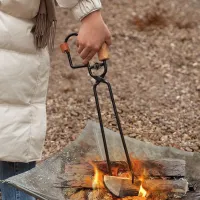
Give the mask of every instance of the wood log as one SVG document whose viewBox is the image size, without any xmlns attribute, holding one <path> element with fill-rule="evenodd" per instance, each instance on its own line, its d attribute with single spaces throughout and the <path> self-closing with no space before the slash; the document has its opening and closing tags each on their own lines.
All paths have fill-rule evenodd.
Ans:
<svg viewBox="0 0 200 200">
<path fill-rule="evenodd" d="M 180 194 L 178 193 L 185 195 L 187 193 L 188 189 L 188 183 L 186 179 L 172 180 L 162 180 L 159 179 L 155 180 L 145 180 L 142 185 L 143 185 L 143 188 L 149 191 L 154 192 L 165 192 L 169 193 Z"/>
<path fill-rule="evenodd" d="M 117 197 L 124 198 L 122 197 L 133 196 L 138 196 L 139 192 L 139 188 L 141 184 L 141 182 L 138 184 L 133 184 L 131 179 L 127 178 L 116 177 L 112 176 L 104 176 L 104 182 L 105 186 L 108 190 L 112 194 Z"/>
<path fill-rule="evenodd" d="M 54 187 L 63 188 L 79 188 L 92 189 L 93 187 L 93 182 L 94 176 L 87 175 L 75 174 L 61 174 L 57 179 L 55 183 L 54 182 Z M 100 189 L 103 187 L 99 188 Z"/>
<path fill-rule="evenodd" d="M 101 199 L 106 200 L 146 200 L 146 198 L 142 197 L 132 197 L 120 198 L 120 199 L 113 196 L 105 189 L 87 190 L 81 189 L 83 190 L 80 190 L 69 197 L 69 200 L 103 200 Z M 163 198 L 162 200 L 164 200 Z"/>
<path fill-rule="evenodd" d="M 75 188 L 79 189 L 83 188 L 88 189 L 93 189 L 94 187 L 93 183 L 94 177 L 95 176 L 85 175 L 81 175 L 75 174 L 77 175 L 71 174 L 61 174 L 63 175 L 59 176 L 54 184 L 54 187 L 63 188 Z M 105 189 L 104 179 L 102 177 L 102 184 L 95 185 L 95 189 Z M 113 183 L 115 179 L 120 180 L 125 180 L 128 178 L 118 177 L 113 177 L 112 179 Z M 139 181 L 137 181 L 137 186 L 139 189 L 139 185 L 142 183 Z M 138 193 L 138 188 L 137 190 L 137 195 Z"/>
<path fill-rule="evenodd" d="M 145 180 L 142 184 L 143 188 L 149 193 L 159 192 L 161 193 L 176 194 L 182 196 L 184 196 L 188 190 L 188 184 L 187 180 L 183 179 L 175 180 L 167 180 L 156 179 L 152 180 Z M 128 179 L 124 180 L 118 177 L 106 176 L 104 176 L 104 183 L 107 189 L 114 195 L 120 197 L 132 196 L 135 192 L 138 187 L 138 185 L 133 185 L 131 179 Z"/>
<path fill-rule="evenodd" d="M 142 197 L 128 197 L 120 199 L 115 199 L 118 200 L 170 200 L 168 199 L 173 200 L 199 200 L 200 198 L 200 193 L 196 192 L 188 192 L 190 193 L 186 193 L 188 194 L 180 198 L 176 197 L 178 196 L 172 197 L 167 196 L 169 195 L 162 193 L 164 194 L 158 194 L 158 193 L 151 196 L 148 196 L 148 198 Z"/>
<path fill-rule="evenodd" d="M 187 192 L 188 188 L 188 184 L 186 180 L 185 179 L 173 180 L 168 180 L 155 179 L 151 180 L 145 180 L 142 184 L 144 189 L 151 192 L 159 192 L 163 193 L 164 192 L 183 195 Z M 107 189 L 114 195 L 118 197 L 122 197 L 131 196 L 137 195 L 139 191 L 140 182 L 138 181 L 137 180 L 133 186 L 131 179 L 125 179 L 125 181 L 120 177 L 116 177 L 104 176 L 104 183 Z M 63 176 L 59 177 L 57 181 L 54 185 L 54 187 L 65 188 L 82 188 L 93 189 L 93 182 L 94 178 L 93 176 L 85 175 L 74 176 L 74 174 L 72 175 L 67 174 L 69 175 L 64 174 Z M 103 187 L 102 184 L 95 186 L 97 190 L 98 189 L 104 189 L 104 185 Z"/>
<path fill-rule="evenodd" d="M 90 189 L 94 188 L 93 181 L 94 180 L 95 168 L 96 168 L 101 172 L 106 175 L 108 174 L 107 165 L 106 161 L 94 161 L 90 164 L 91 163 L 71 164 L 65 165 L 65 174 L 61 174 L 54 185 L 55 187 L 72 188 L 85 188 Z M 172 159 L 162 160 L 133 160 L 134 171 L 137 178 L 143 176 L 143 178 L 155 177 L 159 178 L 164 177 L 174 177 L 179 178 L 185 176 L 185 161 L 181 160 Z M 145 190 L 152 186 L 151 190 L 163 192 L 163 191 L 179 193 L 183 194 L 184 189 L 183 188 L 184 184 L 178 182 L 181 180 L 177 180 L 178 183 L 173 182 L 175 181 L 167 180 L 170 182 L 162 181 L 149 180 L 144 183 Z M 122 176 L 127 175 L 129 171 L 127 163 L 123 161 L 116 161 L 111 163 L 112 167 L 112 171 L 114 176 Z M 129 183 L 125 184 L 123 183 L 121 187 L 120 196 L 136 195 L 140 189 L 134 187 L 130 189 Z M 102 184 L 98 184 L 95 188 L 104 189 L 103 179 Z M 176 186 L 174 191 L 169 189 L 171 185 Z M 155 181 L 154 185 L 151 181 Z M 109 187 L 106 185 L 107 189 Z"/>
<path fill-rule="evenodd" d="M 121 198 L 117 198 L 111 195 L 108 191 L 104 189 L 99 189 L 101 190 L 95 190 L 91 191 L 89 195 L 88 194 L 88 199 L 86 200 L 147 200 L 147 198 L 143 197 L 131 197 Z M 162 200 L 164 200 L 163 198 Z"/>
<path fill-rule="evenodd" d="M 73 164 L 67 164 L 65 167 L 65 173 L 72 173 L 79 174 L 90 175 L 94 175 L 94 165 L 99 170 L 106 174 L 108 173 L 107 165 L 106 161 L 92 161 L 91 163 L 87 163 Z M 117 169 L 117 173 L 118 171 L 118 170 L 122 172 L 127 172 L 128 170 L 128 166 L 126 162 L 124 161 L 113 161 L 115 162 L 111 162 L 112 169 L 113 173 L 115 173 Z"/>
<path fill-rule="evenodd" d="M 180 178 L 181 177 L 185 177 L 186 171 L 185 173 L 185 168 L 186 164 L 185 160 L 173 159 L 164 159 L 160 160 L 133 160 L 134 171 L 135 171 L 136 176 L 140 176 L 145 174 L 144 173 L 148 176 L 153 177 L 176 177 Z"/>
<path fill-rule="evenodd" d="M 112 196 L 108 191 L 104 189 L 99 189 L 101 190 L 95 190 L 91 191 L 89 195 L 88 194 L 88 199 L 86 200 L 147 200 L 147 198 L 143 197 L 133 197 L 119 198 Z M 163 198 L 162 200 L 164 200 Z"/>
<path fill-rule="evenodd" d="M 132 160 L 135 176 L 145 176 L 143 175 L 150 177 L 185 177 L 185 166 L 186 164 L 184 160 L 172 159 L 164 159 L 160 160 Z M 67 164 L 65 167 L 65 173 L 83 174 L 86 175 L 94 175 L 94 166 L 95 166 L 101 171 L 105 174 L 108 174 L 107 164 L 106 161 L 93 161 L 92 164 L 88 163 L 72 164 Z M 122 173 L 128 172 L 129 170 L 127 163 L 123 161 L 113 161 L 115 162 L 111 162 L 112 170 L 114 176 L 116 176 Z"/>
</svg>

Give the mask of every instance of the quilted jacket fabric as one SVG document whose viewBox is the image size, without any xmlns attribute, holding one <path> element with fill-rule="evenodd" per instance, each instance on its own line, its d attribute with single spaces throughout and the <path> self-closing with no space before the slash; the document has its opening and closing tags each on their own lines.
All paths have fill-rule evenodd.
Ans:
<svg viewBox="0 0 200 200">
<path fill-rule="evenodd" d="M 41 0 L 0 0 L 0 84 L 0 161 L 21 162 L 27 162 L 39 160 L 41 159 L 42 151 L 46 133 L 46 97 L 48 85 L 50 63 L 47 49 L 37 50 L 34 45 L 33 35 L 32 35 L 31 31 L 34 25 L 33 19 L 37 14 Z M 99 0 L 84 0 L 80 1 L 76 0 L 57 0 L 60 5 L 71 9 L 77 19 L 80 19 L 91 12 L 101 7 Z"/>
</svg>

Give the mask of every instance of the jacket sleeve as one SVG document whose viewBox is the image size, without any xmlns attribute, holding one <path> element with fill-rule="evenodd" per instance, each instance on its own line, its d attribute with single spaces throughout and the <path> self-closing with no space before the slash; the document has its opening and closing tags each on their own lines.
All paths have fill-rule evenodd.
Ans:
<svg viewBox="0 0 200 200">
<path fill-rule="evenodd" d="M 101 0 L 57 0 L 58 5 L 61 7 L 69 8 L 71 9 L 73 14 L 77 20 L 81 20 L 86 16 L 91 13 L 97 10 L 100 10 L 102 6 L 101 4 Z"/>
</svg>

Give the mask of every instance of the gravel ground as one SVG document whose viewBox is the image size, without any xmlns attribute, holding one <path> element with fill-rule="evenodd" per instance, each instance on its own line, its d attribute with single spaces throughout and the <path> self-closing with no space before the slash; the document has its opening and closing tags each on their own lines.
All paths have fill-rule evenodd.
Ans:
<svg viewBox="0 0 200 200">
<path fill-rule="evenodd" d="M 112 84 L 125 135 L 138 139 L 151 142 L 158 145 L 175 147 L 189 151 L 195 151 L 200 152 L 200 78 L 200 4 L 199 0 L 171 0 L 167 1 L 163 0 L 103 0 L 104 7 L 103 14 L 106 21 L 113 35 L 113 44 L 111 48 L 111 58 L 109 62 L 109 69 L 108 78 Z M 75 140 L 85 126 L 88 119 L 97 120 L 91 82 L 86 70 L 71 70 L 68 65 L 66 57 L 59 50 L 59 45 L 67 34 L 78 30 L 79 25 L 73 19 L 69 12 L 64 9 L 58 9 L 58 26 L 56 42 L 56 49 L 52 56 L 52 65 L 47 105 L 48 123 L 48 128 L 44 154 L 45 158 L 65 147 L 69 142 Z M 105 124 L 105 126 L 114 130 L 116 129 L 111 108 L 106 90 L 103 86 L 99 91 L 102 97 L 101 102 Z M 78 62 L 76 54 L 73 59 Z"/>
</svg>

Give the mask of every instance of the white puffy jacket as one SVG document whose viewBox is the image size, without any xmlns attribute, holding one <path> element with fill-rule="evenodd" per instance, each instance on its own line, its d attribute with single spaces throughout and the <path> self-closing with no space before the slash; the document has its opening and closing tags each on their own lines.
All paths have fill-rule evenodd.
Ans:
<svg viewBox="0 0 200 200">
<path fill-rule="evenodd" d="M 41 159 L 42 151 L 46 133 L 46 97 L 49 75 L 49 67 L 50 65 L 48 53 L 46 49 L 36 50 L 31 31 L 34 25 L 33 20 L 37 13 L 40 5 L 40 0 L 0 0 L 0 161 L 23 162 L 27 162 L 39 160 Z M 81 19 L 88 14 L 101 8 L 100 0 L 57 0 L 60 5 L 71 9 L 77 19 Z"/>
</svg>

